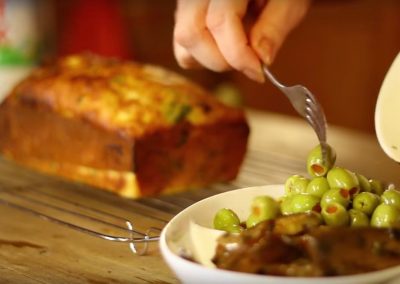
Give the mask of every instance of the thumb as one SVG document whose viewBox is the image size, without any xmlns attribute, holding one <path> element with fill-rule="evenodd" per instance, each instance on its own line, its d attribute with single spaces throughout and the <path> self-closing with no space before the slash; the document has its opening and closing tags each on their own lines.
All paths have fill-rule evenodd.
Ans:
<svg viewBox="0 0 400 284">
<path fill-rule="evenodd" d="M 272 63 L 278 51 L 289 33 L 299 24 L 306 14 L 312 0 L 270 0 L 264 8 L 250 32 L 250 44 L 262 61 L 268 65 Z"/>
</svg>

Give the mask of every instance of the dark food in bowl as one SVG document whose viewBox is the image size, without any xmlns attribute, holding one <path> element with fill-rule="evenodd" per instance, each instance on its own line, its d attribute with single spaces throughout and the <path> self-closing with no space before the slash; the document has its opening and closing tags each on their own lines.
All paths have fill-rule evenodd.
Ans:
<svg viewBox="0 0 400 284">
<path fill-rule="evenodd" d="M 292 175 L 285 182 L 285 195 L 275 202 L 266 196 L 258 196 L 253 200 L 250 214 L 246 221 L 236 220 L 236 227 L 241 234 L 226 234 L 219 239 L 217 249 L 213 261 L 218 268 L 251 273 L 284 276 L 293 276 L 314 277 L 359 274 L 400 265 L 400 191 L 393 185 L 386 187 L 378 180 L 368 179 L 345 168 L 335 166 L 335 151 L 329 146 L 328 161 L 323 162 L 321 148 L 318 144 L 310 153 L 307 162 L 307 169 L 312 179 L 297 175 Z M 214 218 L 221 223 L 216 229 L 224 229 L 233 223 L 226 219 L 222 220 L 219 213 Z"/>
<path fill-rule="evenodd" d="M 342 227 L 323 226 L 320 215 L 313 213 L 299 213 L 261 222 L 255 226 L 245 230 L 238 234 L 227 233 L 219 238 L 216 252 L 213 261 L 218 268 L 242 272 L 281 276 L 297 276 L 310 277 L 348 275 L 374 271 L 395 266 L 400 264 L 400 228 Z"/>
</svg>

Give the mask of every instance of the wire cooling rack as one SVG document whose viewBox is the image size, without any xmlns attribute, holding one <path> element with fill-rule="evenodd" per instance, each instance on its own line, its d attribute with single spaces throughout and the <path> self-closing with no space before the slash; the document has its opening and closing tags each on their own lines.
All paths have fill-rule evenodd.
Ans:
<svg viewBox="0 0 400 284">
<path fill-rule="evenodd" d="M 0 170 L 3 174 L 0 178 L 0 204 L 29 213 L 45 220 L 64 226 L 82 233 L 108 241 L 126 243 L 132 252 L 139 255 L 143 255 L 147 252 L 149 243 L 158 241 L 162 226 L 151 226 L 139 230 L 133 220 L 111 213 L 106 210 L 91 206 L 59 194 L 58 186 L 67 183 L 56 183 L 50 186 L 52 191 L 45 190 L 34 180 L 39 174 L 25 174 L 24 170 L 19 168 L 9 173 L 11 177 L 7 178 L 7 170 L 15 166 L 1 159 Z M 166 217 L 162 218 L 145 212 L 144 208 L 149 208 L 167 214 L 171 217 L 197 201 L 215 194 L 238 188 L 277 183 L 281 183 L 291 174 L 304 172 L 303 162 L 285 155 L 253 150 L 249 150 L 238 178 L 233 182 L 225 184 L 215 184 L 206 189 L 193 191 L 174 195 L 143 199 L 132 201 L 132 210 L 136 210 L 140 216 L 147 214 L 149 218 L 158 219 L 158 224 L 165 224 L 170 220 Z M 23 182 L 11 185 L 10 181 L 15 182 L 16 178 Z M 75 190 L 77 186 L 70 184 L 68 190 Z M 24 175 L 16 177 L 11 175 L 22 172 Z M 83 188 L 78 194 L 83 194 L 87 188 Z M 109 194 L 96 191 L 96 196 L 103 194 Z"/>
</svg>

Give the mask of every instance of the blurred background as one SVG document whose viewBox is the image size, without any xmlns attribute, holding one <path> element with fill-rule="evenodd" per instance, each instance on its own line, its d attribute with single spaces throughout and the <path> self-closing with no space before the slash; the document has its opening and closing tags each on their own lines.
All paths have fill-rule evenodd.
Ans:
<svg viewBox="0 0 400 284">
<path fill-rule="evenodd" d="M 320 100 L 326 112 L 328 123 L 372 133 L 374 132 L 374 108 L 381 83 L 393 59 L 400 49 L 400 0 L 315 0 L 305 20 L 288 38 L 272 66 L 272 70 L 281 81 L 288 84 L 300 83 L 308 87 Z M 65 54 L 86 51 L 164 66 L 192 79 L 211 91 L 223 85 L 228 84 L 240 92 L 247 107 L 292 115 L 296 115 L 286 98 L 273 88 L 270 83 L 260 84 L 253 82 L 236 72 L 229 72 L 220 74 L 205 70 L 188 71 L 180 69 L 175 61 L 172 49 L 172 35 L 175 0 L 71 0 L 67 1 L 45 0 L 0 0 L 0 19 L 2 8 L 8 2 L 33 2 L 38 21 L 38 61 L 48 61 Z M 0 44 L 2 25 L 0 21 Z"/>
</svg>

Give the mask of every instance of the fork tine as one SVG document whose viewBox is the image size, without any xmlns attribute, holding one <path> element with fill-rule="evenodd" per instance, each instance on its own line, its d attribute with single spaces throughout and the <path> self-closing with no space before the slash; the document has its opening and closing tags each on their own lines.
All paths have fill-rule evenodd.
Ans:
<svg viewBox="0 0 400 284">
<path fill-rule="evenodd" d="M 292 86 L 288 87 L 279 82 L 271 73 L 266 65 L 262 64 L 263 73 L 267 79 L 285 94 L 296 111 L 304 118 L 305 118 L 315 131 L 321 146 L 324 161 L 326 161 L 327 146 L 326 141 L 326 128 L 327 124 L 325 115 L 321 106 L 315 97 L 305 86 L 299 85 Z"/>
<path fill-rule="evenodd" d="M 307 96 L 306 103 L 306 105 L 310 108 L 313 113 L 313 115 L 319 126 L 320 131 L 322 131 L 325 133 L 326 133 L 326 119 L 322 108 L 318 102 L 314 101 L 312 101 L 313 96 Z M 325 137 L 326 134 L 324 134 Z"/>
<path fill-rule="evenodd" d="M 318 112 L 313 111 L 313 109 L 308 106 L 306 108 L 306 116 L 307 120 L 313 128 L 315 131 L 321 143 L 322 142 L 326 142 L 326 138 L 325 125 L 323 121 L 318 118 Z"/>
<path fill-rule="evenodd" d="M 319 139 L 321 139 L 319 132 L 319 127 L 314 116 L 313 117 L 312 112 L 307 111 L 306 115 L 305 116 L 305 117 L 307 121 L 312 127 L 316 133 Z"/>
<path fill-rule="evenodd" d="M 320 132 L 324 132 L 323 133 L 325 137 L 326 129 L 326 124 L 325 117 L 323 115 L 322 116 L 318 110 L 311 109 L 312 114 L 313 118 L 318 126 Z"/>
<path fill-rule="evenodd" d="M 321 106 L 312 94 L 312 93 L 308 91 L 306 97 L 306 102 L 314 111 L 318 116 L 320 119 L 324 121 L 325 124 L 326 120 L 323 110 Z"/>
<path fill-rule="evenodd" d="M 312 106 L 316 107 L 320 106 L 318 105 L 308 104 L 310 105 L 306 107 L 306 111 L 307 113 L 306 118 L 310 125 L 312 126 L 316 133 L 318 137 L 321 146 L 322 156 L 324 161 L 326 162 L 327 160 L 327 156 L 328 146 L 326 142 L 326 122 L 325 117 L 321 108 L 321 111 L 313 111 L 313 110 Z"/>
<path fill-rule="evenodd" d="M 315 106 L 315 111 L 314 111 L 319 119 L 321 126 L 322 127 L 325 129 L 326 127 L 326 118 L 323 111 L 321 106 L 318 104 L 316 105 Z"/>
</svg>

